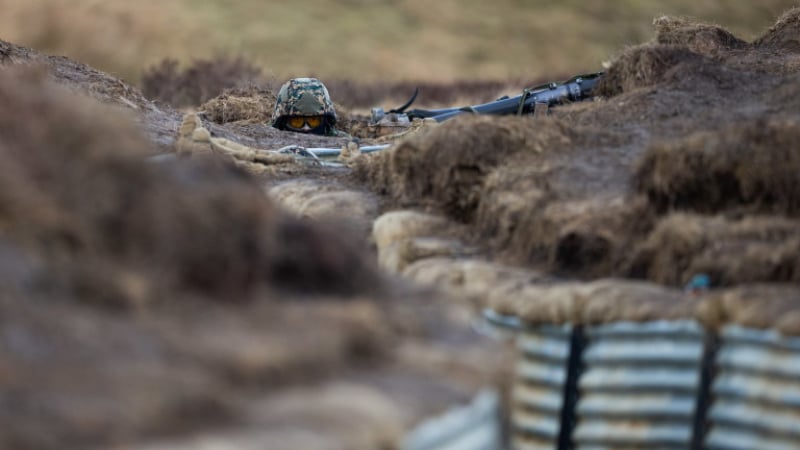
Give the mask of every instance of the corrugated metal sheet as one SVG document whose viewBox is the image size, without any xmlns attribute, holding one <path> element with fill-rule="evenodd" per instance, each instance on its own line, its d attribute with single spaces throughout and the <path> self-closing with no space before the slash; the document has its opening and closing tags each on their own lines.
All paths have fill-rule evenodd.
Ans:
<svg viewBox="0 0 800 450">
<path fill-rule="evenodd" d="M 500 417 L 501 411 L 499 395 L 494 389 L 488 389 L 479 393 L 469 405 L 453 409 L 441 416 L 435 417 L 424 422 L 411 431 L 406 437 L 401 448 L 405 450 L 496 450 L 501 448 L 501 432 Z"/>
<path fill-rule="evenodd" d="M 710 450 L 779 450 L 800 449 L 800 338 L 782 336 L 775 332 L 727 326 L 718 337 L 705 332 L 695 321 L 667 321 L 643 323 L 619 323 L 581 328 L 566 326 L 529 326 L 512 317 L 496 316 L 489 322 L 516 335 L 519 356 L 512 400 L 512 449 L 524 450 L 640 448 L 676 449 L 703 448 Z M 575 393 L 568 388 L 575 383 Z"/>
<path fill-rule="evenodd" d="M 519 352 L 515 383 L 513 388 L 511 421 L 512 428 L 511 447 L 516 450 L 552 450 L 557 448 L 563 419 L 565 392 L 568 380 L 568 372 L 572 341 L 572 327 L 568 325 L 560 326 L 526 326 L 520 323 L 517 327 L 517 345 Z"/>
<path fill-rule="evenodd" d="M 640 448 L 689 448 L 693 440 L 703 364 L 705 334 L 701 326 L 693 321 L 659 321 L 643 323 L 622 323 L 585 327 L 585 348 L 582 356 L 583 370 L 578 382 L 580 392 L 576 410 L 576 425 L 572 438 L 575 449 L 608 448 L 622 446 Z"/>
<path fill-rule="evenodd" d="M 707 449 L 747 449 L 784 450 L 800 448 L 800 338 L 784 337 L 773 331 L 756 330 L 735 326 L 729 326 L 722 330 L 716 362 L 718 372 L 711 388 L 715 399 L 709 411 L 710 428 L 705 441 Z"/>
</svg>

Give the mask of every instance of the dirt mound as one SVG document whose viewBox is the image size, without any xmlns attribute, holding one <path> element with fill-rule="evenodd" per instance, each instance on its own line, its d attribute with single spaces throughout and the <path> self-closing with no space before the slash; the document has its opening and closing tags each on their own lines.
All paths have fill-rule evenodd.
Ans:
<svg viewBox="0 0 800 450">
<path fill-rule="evenodd" d="M 783 14 L 771 28 L 753 42 L 754 46 L 765 49 L 772 49 L 795 53 L 800 52 L 800 8 L 793 8 Z"/>
<path fill-rule="evenodd" d="M 240 88 L 226 89 L 223 93 L 200 106 L 200 110 L 205 112 L 205 117 L 214 122 L 220 124 L 231 122 L 243 121 L 247 123 L 270 123 L 276 99 L 275 94 L 267 88 L 254 86 L 247 88 Z"/>
<path fill-rule="evenodd" d="M 652 86 L 663 81 L 669 72 L 681 64 L 696 64 L 703 61 L 704 57 L 683 46 L 659 44 L 651 44 L 631 48 L 625 51 L 605 73 L 595 89 L 595 94 L 610 97 L 642 87 Z"/>
<path fill-rule="evenodd" d="M 140 91 L 119 79 L 75 61 L 62 57 L 44 55 L 30 49 L 0 40 L 0 66 L 40 64 L 48 68 L 49 76 L 58 83 L 74 91 L 85 94 L 101 102 L 135 111 L 139 116 L 142 127 L 148 137 L 163 151 L 171 151 L 175 138 L 175 132 L 178 128 L 181 118 L 181 114 L 166 107 L 159 107 L 144 97 Z"/>
<path fill-rule="evenodd" d="M 551 269 L 563 275 L 586 277 L 596 277 L 614 273 L 615 267 L 626 258 L 630 246 L 641 232 L 651 226 L 653 217 L 639 199 L 632 200 L 618 197 L 603 199 L 554 202 L 546 206 L 540 215 L 533 217 L 522 223 L 522 231 L 518 232 L 514 241 L 515 247 L 529 257 L 533 249 L 540 249 Z"/>
<path fill-rule="evenodd" d="M 752 212 L 795 215 L 800 214 L 800 152 L 796 151 L 800 143 L 799 121 L 795 118 L 780 118 L 745 122 L 729 126 L 718 131 L 697 133 L 673 142 L 657 143 L 651 146 L 640 162 L 635 175 L 636 186 L 659 211 L 674 210 L 689 210 L 704 213 L 712 213 L 731 208 Z"/>
<path fill-rule="evenodd" d="M 133 112 L 140 127 L 155 146 L 148 146 L 152 153 L 174 151 L 175 141 L 182 117 L 181 113 L 164 104 L 158 105 L 143 96 L 139 90 L 119 79 L 67 58 L 44 55 L 30 49 L 0 40 L 0 66 L 29 65 L 41 65 L 47 68 L 51 79 L 77 93 L 85 94 L 101 102 Z M 204 124 L 214 136 L 221 137 L 251 147 L 266 149 L 275 149 L 292 144 L 307 147 L 340 147 L 347 139 L 321 136 L 305 135 L 277 130 L 265 123 L 254 123 L 248 122 L 219 125 L 212 122 Z M 226 86 L 222 86 L 209 95 L 210 97 L 218 94 Z"/>
<path fill-rule="evenodd" d="M 467 222 L 473 218 L 481 198 L 481 187 L 486 176 L 492 169 L 507 160 L 510 156 L 520 152 L 535 153 L 549 151 L 555 146 L 569 139 L 567 132 L 555 121 L 534 129 L 531 118 L 475 116 L 459 118 L 434 129 L 427 133 L 421 133 L 401 142 L 394 150 L 372 157 L 358 168 L 360 175 L 370 181 L 376 188 L 389 194 L 401 203 L 412 200 L 427 201 L 443 210 L 458 220 Z"/>
<path fill-rule="evenodd" d="M 552 109 L 552 119 L 520 118 L 512 130 L 503 130 L 508 124 L 489 118 L 447 123 L 416 141 L 409 140 L 360 169 L 377 189 L 391 194 L 399 204 L 430 206 L 472 226 L 472 233 L 504 260 L 576 277 L 634 276 L 678 286 L 700 271 L 711 272 L 715 283 L 726 285 L 758 281 L 795 281 L 792 221 L 780 217 L 797 216 L 800 184 L 794 129 L 797 125 L 797 76 L 791 54 L 766 49 L 767 37 L 780 32 L 789 35 L 796 13 L 790 12 L 762 40 L 750 45 L 719 27 L 678 18 L 658 18 L 654 41 L 625 51 L 606 72 L 597 91 L 608 99 Z M 676 210 L 707 214 L 727 214 L 726 218 L 674 218 Z M 708 225 L 716 231 L 703 231 L 701 225 L 692 225 L 691 238 L 680 235 L 687 223 Z M 746 219 L 751 214 L 782 216 Z M 494 132 L 510 136 L 493 139 Z M 785 237 L 790 245 L 778 246 Z"/>
<path fill-rule="evenodd" d="M 704 273 L 709 275 L 714 286 L 726 286 L 767 280 L 771 281 L 800 282 L 800 221 L 770 217 L 747 217 L 738 220 L 721 217 L 674 214 L 662 219 L 647 237 L 633 251 L 629 275 L 647 278 L 662 284 L 683 285 L 695 274 Z"/>
<path fill-rule="evenodd" d="M 82 64 L 63 57 L 43 55 L 31 49 L 0 40 L 0 64 L 4 65 L 27 64 L 42 64 L 51 69 L 50 74 L 56 81 L 73 89 L 85 92 L 98 100 L 108 103 L 113 103 L 130 108 L 144 110 L 152 108 L 151 104 L 138 90 L 111 76 Z"/>
<path fill-rule="evenodd" d="M 656 32 L 655 42 L 659 44 L 679 46 L 685 47 L 696 53 L 713 57 L 722 51 L 726 51 L 745 48 L 748 44 L 721 27 L 698 22 L 692 19 L 666 16 L 662 16 L 654 20 L 653 24 Z"/>
<path fill-rule="evenodd" d="M 784 74 L 796 73 L 800 68 L 800 44 L 798 22 L 800 7 L 789 11 L 781 17 L 773 28 L 751 43 L 745 42 L 720 27 L 684 18 L 666 17 L 657 18 L 654 23 L 656 33 L 653 42 L 627 49 L 615 59 L 596 89 L 597 95 L 612 96 L 639 88 L 667 82 L 676 77 L 691 78 L 691 74 L 701 68 L 708 72 L 710 68 L 731 68 L 750 72 Z M 758 77 L 751 77 L 744 84 L 757 83 Z M 722 81 L 725 77 L 715 76 Z"/>
<path fill-rule="evenodd" d="M 161 165 L 145 161 L 148 146 L 125 117 L 111 113 L 82 98 L 72 96 L 45 82 L 43 74 L 27 71 L 21 74 L 1 74 L 0 95 L 8 113 L 0 117 L 2 160 L 0 204 L 7 235 L 42 254 L 79 298 L 121 303 L 134 303 L 186 288 L 210 294 L 229 293 L 232 300 L 268 283 L 317 290 L 359 289 L 371 284 L 368 265 L 356 249 L 326 230 L 286 219 L 264 196 L 260 188 L 244 173 L 214 160 Z M 198 246 L 196 242 L 213 242 L 215 246 Z"/>
</svg>

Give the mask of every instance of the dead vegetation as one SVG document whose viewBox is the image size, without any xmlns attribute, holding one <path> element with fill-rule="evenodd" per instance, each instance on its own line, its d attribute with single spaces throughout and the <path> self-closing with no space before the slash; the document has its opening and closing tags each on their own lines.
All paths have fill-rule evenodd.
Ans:
<svg viewBox="0 0 800 450">
<path fill-rule="evenodd" d="M 765 33 L 753 41 L 754 46 L 767 50 L 781 50 L 790 53 L 796 53 L 800 52 L 800 41 L 798 41 L 797 30 L 800 25 L 800 9 L 796 8 L 792 8 L 779 17 L 773 26 L 768 29 Z"/>
<path fill-rule="evenodd" d="M 208 119 L 216 123 L 221 124 L 232 122 L 257 123 L 269 123 L 275 106 L 276 97 L 271 89 L 254 87 L 227 89 L 221 94 L 201 105 L 200 109 Z"/>
<path fill-rule="evenodd" d="M 698 54 L 713 57 L 720 52 L 746 48 L 748 44 L 720 26 L 700 23 L 693 19 L 663 16 L 654 20 L 655 35 L 655 42 L 659 44 L 684 47 Z"/>
<path fill-rule="evenodd" d="M 635 185 L 658 211 L 686 210 L 710 214 L 734 208 L 743 213 L 762 213 L 794 216 L 800 213 L 800 139 L 800 123 L 796 117 L 788 118 L 782 117 L 750 121 L 729 126 L 717 131 L 705 131 L 672 141 L 653 144 L 643 156 L 636 170 Z"/>
<path fill-rule="evenodd" d="M 638 244 L 631 256 L 630 275 L 647 278 L 659 283 L 673 285 L 684 285 L 694 274 L 707 273 L 715 286 L 728 286 L 763 281 L 788 282 L 800 282 L 800 221 L 764 216 L 749 216 L 741 219 L 712 216 L 673 214 L 661 219 L 651 233 Z"/>
<path fill-rule="evenodd" d="M 703 60 L 702 56 L 683 46 L 659 44 L 650 44 L 631 48 L 624 52 L 615 63 L 606 72 L 596 88 L 595 94 L 609 97 L 638 88 L 652 86 L 663 81 L 668 71 L 675 68 L 680 64 L 689 64 Z M 682 67 L 686 70 L 686 66 Z"/>
<path fill-rule="evenodd" d="M 552 127 L 532 128 L 530 118 L 505 117 L 501 118 L 479 116 L 448 122 L 430 132 L 416 135 L 402 142 L 392 151 L 377 156 L 358 168 L 362 177 L 369 179 L 375 188 L 389 194 L 400 203 L 411 201 L 422 201 L 441 209 L 459 221 L 468 222 L 472 220 L 477 210 L 482 195 L 481 188 L 485 178 L 496 166 L 500 165 L 513 155 L 520 152 L 537 153 L 551 150 L 553 145 L 569 140 L 562 127 L 554 121 Z"/>
</svg>

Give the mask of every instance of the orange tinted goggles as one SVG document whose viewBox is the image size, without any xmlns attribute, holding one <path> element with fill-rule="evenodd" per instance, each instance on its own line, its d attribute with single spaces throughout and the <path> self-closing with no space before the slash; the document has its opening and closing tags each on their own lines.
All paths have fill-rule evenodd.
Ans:
<svg viewBox="0 0 800 450">
<path fill-rule="evenodd" d="M 289 117 L 286 122 L 288 126 L 292 128 L 299 129 L 303 128 L 306 124 L 313 129 L 319 127 L 322 123 L 322 117 L 302 117 L 296 116 L 294 117 Z"/>
</svg>

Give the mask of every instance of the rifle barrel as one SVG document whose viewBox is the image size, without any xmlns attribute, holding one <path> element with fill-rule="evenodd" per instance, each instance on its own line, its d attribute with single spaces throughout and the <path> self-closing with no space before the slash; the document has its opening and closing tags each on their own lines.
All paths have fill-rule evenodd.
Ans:
<svg viewBox="0 0 800 450">
<path fill-rule="evenodd" d="M 541 103 L 551 106 L 564 103 L 584 100 L 592 96 L 592 92 L 603 73 L 595 73 L 575 77 L 562 83 L 553 83 L 529 89 L 522 94 L 518 96 L 473 106 L 427 110 L 412 110 L 407 112 L 410 118 L 432 118 L 438 122 L 442 122 L 462 114 L 471 113 L 504 115 L 517 113 L 520 109 L 520 103 L 522 103 L 522 113 L 528 113 L 532 112 L 536 104 Z"/>
</svg>

